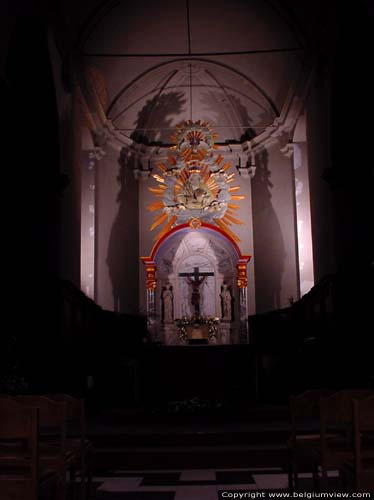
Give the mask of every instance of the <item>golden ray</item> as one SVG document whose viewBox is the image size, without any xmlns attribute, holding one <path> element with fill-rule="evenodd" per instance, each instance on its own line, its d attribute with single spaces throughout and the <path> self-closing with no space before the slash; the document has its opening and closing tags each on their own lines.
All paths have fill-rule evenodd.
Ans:
<svg viewBox="0 0 374 500">
<path fill-rule="evenodd" d="M 165 189 L 166 191 L 166 186 L 160 186 L 158 187 L 148 187 L 148 190 L 153 193 L 156 194 L 164 194 Z"/>
<path fill-rule="evenodd" d="M 235 186 L 231 187 L 228 191 L 230 192 L 234 192 L 240 190 L 240 186 Z"/>
<path fill-rule="evenodd" d="M 228 203 L 228 207 L 234 210 L 238 210 L 240 207 L 241 206 L 236 204 L 230 203 Z"/>
<path fill-rule="evenodd" d="M 163 172 L 166 172 L 167 170 L 167 166 L 163 163 L 161 163 L 157 165 L 159 169 Z"/>
<path fill-rule="evenodd" d="M 207 182 L 210 176 L 210 173 L 208 168 L 205 164 L 201 170 L 200 175 L 201 175 L 204 182 Z"/>
<path fill-rule="evenodd" d="M 179 193 L 182 188 L 182 186 L 180 185 L 175 185 L 174 190 L 175 193 Z"/>
<path fill-rule="evenodd" d="M 180 175 L 180 177 L 182 181 L 183 184 L 187 181 L 188 177 L 188 175 L 184 169 L 183 169 Z"/>
<path fill-rule="evenodd" d="M 219 154 L 215 161 L 215 162 L 218 166 L 223 160 L 223 156 L 220 154 Z"/>
<path fill-rule="evenodd" d="M 209 186 L 213 186 L 216 182 L 214 178 L 211 178 L 211 179 L 207 181 L 207 185 Z"/>
<path fill-rule="evenodd" d="M 201 169 L 201 175 L 204 176 L 207 172 L 207 165 L 203 165 Z"/>
<path fill-rule="evenodd" d="M 233 240 L 237 242 L 239 242 L 241 241 L 239 237 L 232 232 L 220 219 L 214 219 L 215 223 L 225 232 L 229 235 L 230 235 Z"/>
<path fill-rule="evenodd" d="M 177 219 L 177 216 L 174 215 L 168 222 L 164 227 L 156 236 L 154 240 L 155 241 L 156 241 L 163 237 L 171 228 Z"/>
<path fill-rule="evenodd" d="M 232 222 L 228 221 L 230 220 L 226 218 L 226 215 L 224 215 L 221 220 L 226 224 L 231 226 L 232 224 Z"/>
<path fill-rule="evenodd" d="M 151 225 L 150 230 L 151 231 L 167 220 L 168 216 L 168 214 L 167 213 L 163 213 L 156 217 L 156 218 L 153 224 Z"/>
<path fill-rule="evenodd" d="M 190 151 L 184 151 L 181 155 L 185 162 L 188 162 L 192 154 Z"/>
<path fill-rule="evenodd" d="M 165 184 L 165 179 L 157 174 L 152 174 L 152 177 L 158 181 L 158 182 L 163 184 L 164 182 Z"/>
<path fill-rule="evenodd" d="M 160 210 L 160 209 L 164 208 L 164 203 L 161 201 L 156 201 L 147 206 L 147 208 L 148 210 L 153 212 L 154 211 Z"/>
<path fill-rule="evenodd" d="M 174 166 L 176 163 L 176 161 L 174 157 L 170 156 L 168 156 L 168 161 L 170 165 Z"/>
<path fill-rule="evenodd" d="M 231 200 L 241 200 L 245 199 L 245 196 L 243 195 L 232 195 L 231 198 Z"/>
<path fill-rule="evenodd" d="M 231 163 L 227 162 L 229 163 L 225 163 L 222 168 L 225 172 L 226 171 L 231 167 Z"/>
<path fill-rule="evenodd" d="M 230 179 L 229 179 L 225 182 L 228 184 L 236 180 L 234 179 L 236 178 L 232 178 Z"/>
<path fill-rule="evenodd" d="M 226 212 L 225 217 L 232 222 L 239 225 L 243 225 L 244 223 L 244 222 L 234 217 L 233 217 Z"/>
</svg>

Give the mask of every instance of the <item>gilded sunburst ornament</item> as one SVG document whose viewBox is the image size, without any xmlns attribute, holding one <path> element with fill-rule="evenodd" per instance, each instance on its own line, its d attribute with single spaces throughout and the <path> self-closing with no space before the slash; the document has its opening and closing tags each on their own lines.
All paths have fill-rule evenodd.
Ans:
<svg viewBox="0 0 374 500">
<path fill-rule="evenodd" d="M 158 240 L 174 226 L 179 224 L 188 223 L 193 227 L 194 221 L 207 222 L 218 226 L 235 240 L 240 241 L 238 237 L 228 228 L 233 224 L 244 224 L 235 216 L 239 206 L 236 201 L 244 199 L 243 195 L 238 194 L 240 186 L 230 186 L 235 179 L 235 172 L 230 173 L 231 163 L 225 162 L 223 156 L 217 152 L 218 146 L 214 143 L 217 136 L 207 122 L 195 122 L 189 121 L 178 127 L 172 138 L 175 145 L 171 147 L 173 154 L 168 157 L 167 161 L 158 165 L 159 173 L 152 175 L 157 182 L 156 187 L 147 188 L 159 199 L 146 207 L 152 211 L 158 212 L 150 228 L 151 232 L 158 227 L 162 227 L 155 239 Z"/>
</svg>

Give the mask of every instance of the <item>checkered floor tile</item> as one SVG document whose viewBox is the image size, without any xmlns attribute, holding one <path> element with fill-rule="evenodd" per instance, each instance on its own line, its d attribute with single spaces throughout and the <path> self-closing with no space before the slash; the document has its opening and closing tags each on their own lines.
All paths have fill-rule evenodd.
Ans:
<svg viewBox="0 0 374 500">
<path fill-rule="evenodd" d="M 287 491 L 288 483 L 287 473 L 280 468 L 246 469 L 201 469 L 177 471 L 173 470 L 153 471 L 110 471 L 94 479 L 95 492 L 94 496 L 95 500 L 211 500 L 220 500 L 227 496 L 222 494 L 229 491 L 244 492 L 267 491 Z M 312 475 L 303 473 L 300 478 L 304 491 L 312 491 Z M 331 480 L 336 482 L 336 474 L 332 473 Z"/>
</svg>

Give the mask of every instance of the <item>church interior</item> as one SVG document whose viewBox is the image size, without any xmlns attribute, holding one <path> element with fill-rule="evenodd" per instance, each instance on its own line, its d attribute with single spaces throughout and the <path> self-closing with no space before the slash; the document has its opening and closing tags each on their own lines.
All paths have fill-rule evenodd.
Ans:
<svg viewBox="0 0 374 500">
<path fill-rule="evenodd" d="M 372 69 L 374 8 L 371 0 L 351 2 L 312 0 L 143 0 L 8 0 L 1 2 L 0 91 L 3 120 L 3 172 L 13 196 L 3 196 L 5 212 L 5 302 L 0 354 L 0 393 L 0 500 L 215 500 L 227 498 L 265 498 L 274 493 L 305 496 L 320 492 L 374 493 L 374 366 L 371 346 L 373 331 L 373 169 L 371 156 L 374 76 Z"/>
</svg>

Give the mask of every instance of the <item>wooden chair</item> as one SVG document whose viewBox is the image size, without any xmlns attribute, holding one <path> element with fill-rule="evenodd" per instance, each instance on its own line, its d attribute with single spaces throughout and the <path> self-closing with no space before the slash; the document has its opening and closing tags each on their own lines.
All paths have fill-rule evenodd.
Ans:
<svg viewBox="0 0 374 500">
<path fill-rule="evenodd" d="M 288 450 L 288 487 L 291 492 L 299 489 L 299 480 L 298 475 L 299 465 L 308 463 L 312 465 L 313 459 L 312 451 L 320 439 L 319 421 L 320 409 L 320 401 L 322 397 L 330 396 L 334 391 L 327 389 L 318 389 L 316 390 L 310 390 L 296 396 L 291 396 L 289 402 L 291 425 L 291 434 L 287 444 Z"/>
<path fill-rule="evenodd" d="M 39 491 L 42 485 L 45 485 L 51 481 L 57 482 L 57 471 L 52 468 L 42 467 L 39 461 L 38 448 L 38 438 L 39 412 L 37 408 L 28 408 L 9 398 L 0 398 L 0 500 L 38 500 Z"/>
<path fill-rule="evenodd" d="M 39 459 L 42 466 L 57 471 L 58 477 L 58 486 L 56 496 L 57 499 L 65 499 L 67 494 L 66 475 L 69 468 L 75 459 L 74 452 L 66 448 L 66 424 L 67 416 L 66 403 L 53 401 L 43 396 L 25 395 L 23 396 L 15 396 L 15 400 L 26 407 L 38 408 L 39 412 Z"/>
<path fill-rule="evenodd" d="M 344 486 L 353 492 L 374 492 L 374 396 L 371 397 L 359 400 L 353 400 L 353 423 L 354 445 L 354 459 L 343 464 L 341 471 Z"/>
<path fill-rule="evenodd" d="M 352 445 L 353 440 L 352 429 L 352 400 L 365 398 L 373 394 L 372 391 L 364 389 L 344 390 L 337 392 L 329 397 L 321 399 L 320 410 L 320 417 L 321 433 L 319 446 L 315 446 L 314 453 L 313 475 L 315 491 L 319 491 L 319 466 L 321 470 L 323 488 L 328 489 L 328 471 L 335 470 L 340 470 L 344 462 L 353 458 Z M 331 438 L 331 434 L 337 435 Z"/>
<path fill-rule="evenodd" d="M 86 429 L 85 406 L 83 399 L 78 399 L 66 394 L 48 394 L 47 397 L 52 400 L 66 403 L 67 419 L 67 436 L 66 445 L 67 449 L 74 451 L 75 461 L 70 469 L 72 476 L 78 471 L 80 472 L 81 480 L 80 495 L 81 499 L 90 498 L 92 486 L 93 466 L 93 447 L 92 442 L 86 439 Z"/>
</svg>

